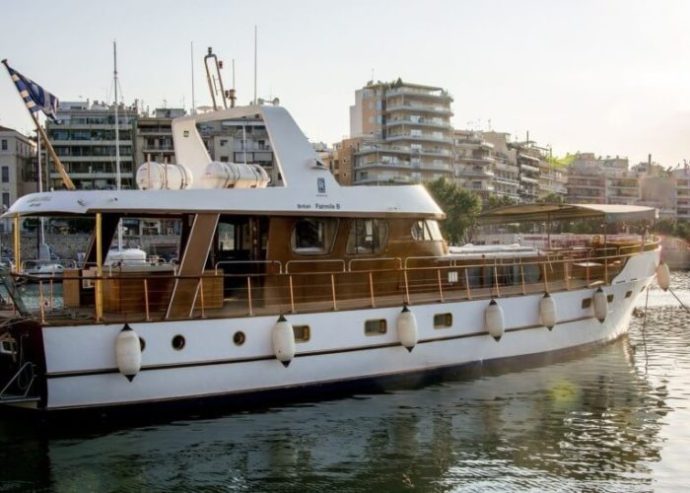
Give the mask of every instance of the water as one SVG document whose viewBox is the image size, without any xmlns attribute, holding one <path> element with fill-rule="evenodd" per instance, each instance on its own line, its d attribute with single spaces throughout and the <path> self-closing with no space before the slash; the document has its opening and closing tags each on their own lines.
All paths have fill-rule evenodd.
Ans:
<svg viewBox="0 0 690 493">
<path fill-rule="evenodd" d="M 60 425 L 48 429 L 6 417 L 0 418 L 0 491 L 282 491 L 555 491 L 686 491 L 690 476 L 686 455 L 690 440 L 690 317 L 671 294 L 651 291 L 647 319 L 635 318 L 628 337 L 585 354 L 551 364 L 481 375 L 417 389 L 272 408 L 259 411 L 163 422 L 152 419 L 147 425 L 88 428 Z M 672 290 L 690 306 L 690 274 L 674 275 Z"/>
</svg>

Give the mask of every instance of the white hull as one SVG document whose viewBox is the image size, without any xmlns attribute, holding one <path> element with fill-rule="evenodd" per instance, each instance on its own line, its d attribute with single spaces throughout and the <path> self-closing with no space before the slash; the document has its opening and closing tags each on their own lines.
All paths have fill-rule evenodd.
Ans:
<svg viewBox="0 0 690 493">
<path fill-rule="evenodd" d="M 400 307 L 285 315 L 292 325 L 309 325 L 311 336 L 307 342 L 297 343 L 297 355 L 286 369 L 274 356 L 270 335 L 277 316 L 129 324 L 145 342 L 141 370 L 131 382 L 117 371 L 114 346 L 123 324 L 43 327 L 47 380 L 46 409 L 92 408 L 270 391 L 428 371 L 503 358 L 511 358 L 566 349 L 614 339 L 625 333 L 637 298 L 651 280 L 658 261 L 658 251 L 648 251 L 632 257 L 610 286 L 602 287 L 607 295 L 613 295 L 605 321 L 601 324 L 594 316 L 592 305 L 583 306 L 583 300 L 593 297 L 596 287 L 552 293 L 557 309 L 557 324 L 551 331 L 539 323 L 540 294 L 496 298 L 505 315 L 506 332 L 498 342 L 484 328 L 484 312 L 489 299 L 416 305 L 410 307 L 417 320 L 419 341 L 410 353 L 400 343 L 395 329 Z M 384 335 L 364 335 L 365 320 L 386 319 L 388 330 Z M 452 327 L 433 328 L 434 315 L 452 313 Z M 184 348 L 176 351 L 170 342 L 179 334 L 185 338 Z M 240 347 L 233 342 L 233 335 L 239 330 L 246 334 L 246 341 Z"/>
</svg>

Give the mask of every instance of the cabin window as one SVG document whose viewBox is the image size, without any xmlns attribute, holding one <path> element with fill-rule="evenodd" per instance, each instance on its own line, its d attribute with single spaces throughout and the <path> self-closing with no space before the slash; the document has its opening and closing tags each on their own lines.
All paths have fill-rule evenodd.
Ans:
<svg viewBox="0 0 690 493">
<path fill-rule="evenodd" d="M 218 250 L 221 252 L 227 252 L 235 250 L 235 224 L 219 223 L 218 228 Z"/>
<path fill-rule="evenodd" d="M 428 229 L 432 240 L 435 241 L 442 241 L 443 237 L 438 223 L 436 220 L 426 220 L 425 223 Z"/>
<path fill-rule="evenodd" d="M 434 220 L 421 220 L 415 222 L 412 227 L 411 233 L 413 238 L 418 241 L 439 241 L 443 239 L 438 223 Z"/>
<path fill-rule="evenodd" d="M 633 292 L 630 290 L 625 293 L 625 298 L 627 298 L 631 297 Z"/>
<path fill-rule="evenodd" d="M 587 309 L 591 307 L 592 303 L 592 298 L 586 298 L 582 300 L 582 304 L 581 305 L 582 309 Z"/>
<path fill-rule="evenodd" d="M 387 323 L 386 319 L 375 319 L 365 321 L 365 328 L 364 326 L 365 335 L 369 336 L 386 334 L 387 330 Z"/>
<path fill-rule="evenodd" d="M 347 249 L 347 254 L 376 254 L 382 251 L 386 246 L 388 234 L 388 227 L 386 221 L 377 219 L 355 219 L 352 223 L 348 240 Z"/>
<path fill-rule="evenodd" d="M 435 314 L 433 321 L 435 329 L 448 328 L 452 327 L 453 322 L 453 318 L 451 313 L 443 313 L 441 314 Z"/>
<path fill-rule="evenodd" d="M 297 221 L 293 229 L 291 240 L 292 249 L 295 253 L 308 255 L 328 253 L 331 250 L 337 229 L 337 219 L 333 218 L 305 218 Z"/>
<path fill-rule="evenodd" d="M 310 337 L 310 325 L 296 325 L 292 327 L 295 339 L 295 342 L 299 343 L 301 342 L 305 342 L 309 341 Z"/>
<path fill-rule="evenodd" d="M 240 346 L 244 344 L 246 340 L 246 336 L 244 332 L 240 331 L 238 331 L 234 333 L 233 337 L 233 341 L 235 345 Z"/>
</svg>

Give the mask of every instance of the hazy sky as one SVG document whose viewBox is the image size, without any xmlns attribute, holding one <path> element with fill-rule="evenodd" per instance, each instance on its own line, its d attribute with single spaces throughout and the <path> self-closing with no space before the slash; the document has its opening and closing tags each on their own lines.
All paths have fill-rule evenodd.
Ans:
<svg viewBox="0 0 690 493">
<path fill-rule="evenodd" d="M 239 101 L 244 104 L 253 98 L 253 25 L 259 26 L 258 97 L 279 97 L 311 140 L 333 143 L 349 133 L 348 108 L 354 101 L 354 91 L 373 77 L 386 82 L 400 77 L 405 81 L 442 86 L 454 95 L 455 128 L 491 128 L 524 137 L 526 130 L 540 145 L 551 145 L 556 153 L 590 151 L 604 155 L 626 155 L 633 164 L 651 155 L 667 167 L 690 158 L 690 1 L 518 0 L 338 1 L 155 1 L 9 0 L 0 2 L 0 58 L 7 58 L 12 66 L 64 100 L 112 98 L 112 41 L 117 39 L 119 72 L 124 101 L 130 103 L 137 97 L 150 107 L 192 105 L 190 43 L 195 47 L 196 105 L 209 104 L 202 59 L 208 45 L 226 62 L 226 87 L 231 83 L 230 61 L 234 58 Z M 28 132 L 32 124 L 6 72 L 0 75 L 0 124 Z"/>
</svg>

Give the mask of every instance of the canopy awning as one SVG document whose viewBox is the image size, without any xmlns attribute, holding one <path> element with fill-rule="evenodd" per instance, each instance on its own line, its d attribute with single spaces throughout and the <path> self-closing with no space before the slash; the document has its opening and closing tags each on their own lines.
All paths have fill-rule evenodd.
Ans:
<svg viewBox="0 0 690 493">
<path fill-rule="evenodd" d="M 643 206 L 606 204 L 524 204 L 501 207 L 489 210 L 479 216 L 479 224 L 498 224 L 524 222 L 559 221 L 576 219 L 601 218 L 602 222 L 611 223 L 625 222 L 652 221 L 658 218 L 658 212 L 655 208 Z"/>
</svg>

